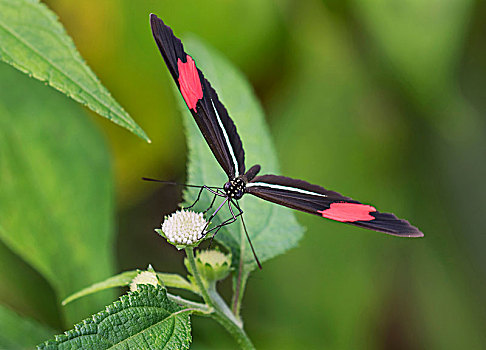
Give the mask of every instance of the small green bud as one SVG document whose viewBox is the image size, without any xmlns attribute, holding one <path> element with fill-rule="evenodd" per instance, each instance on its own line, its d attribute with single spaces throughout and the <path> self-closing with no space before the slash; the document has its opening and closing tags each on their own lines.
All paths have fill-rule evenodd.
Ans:
<svg viewBox="0 0 486 350">
<path fill-rule="evenodd" d="M 231 256 L 223 253 L 217 250 L 204 250 L 206 251 L 201 251 L 196 255 L 195 260 L 197 268 L 202 278 L 209 283 L 213 283 L 217 281 L 221 280 L 227 277 L 230 271 L 231 267 Z"/>
</svg>

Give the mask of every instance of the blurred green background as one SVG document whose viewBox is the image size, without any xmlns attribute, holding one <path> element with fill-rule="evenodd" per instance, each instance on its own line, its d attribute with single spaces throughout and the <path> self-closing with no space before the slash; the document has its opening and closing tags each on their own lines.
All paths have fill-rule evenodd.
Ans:
<svg viewBox="0 0 486 350">
<path fill-rule="evenodd" d="M 400 239 L 298 213 L 298 219 L 308 230 L 299 247 L 269 262 L 250 277 L 242 311 L 247 332 L 258 349 L 486 349 L 486 232 L 484 224 L 486 189 L 486 45 L 486 3 L 478 0 L 356 0 L 138 1 L 86 0 L 79 2 L 52 0 L 44 2 L 57 13 L 85 60 L 109 90 L 153 140 L 151 146 L 121 128 L 78 107 L 101 132 L 112 153 L 117 212 L 113 246 L 115 271 L 146 267 L 150 262 L 159 271 L 183 272 L 182 256 L 153 233 L 163 216 L 173 211 L 181 200 L 179 188 L 159 186 L 139 180 L 143 176 L 184 181 L 186 153 L 184 135 L 171 80 L 153 40 L 147 16 L 153 11 L 182 36 L 193 32 L 226 55 L 248 77 L 264 107 L 277 148 L 283 174 L 319 184 L 410 220 L 425 233 L 425 239 Z M 22 314 L 57 329 L 66 325 L 56 314 L 58 307 L 48 283 L 24 261 L 6 254 L 1 262 L 18 259 L 16 274 L 0 273 L 0 300 Z M 232 349 L 236 345 L 219 325 L 206 319 L 193 318 L 193 349 Z M 36 303 L 16 302 L 7 291 L 12 278 L 23 281 L 40 292 Z M 228 296 L 231 288 L 226 282 L 222 287 Z"/>
</svg>

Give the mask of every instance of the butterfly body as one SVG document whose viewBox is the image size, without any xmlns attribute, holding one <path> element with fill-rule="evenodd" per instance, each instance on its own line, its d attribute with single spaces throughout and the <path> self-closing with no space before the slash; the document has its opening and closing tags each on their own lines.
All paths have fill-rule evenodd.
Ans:
<svg viewBox="0 0 486 350">
<path fill-rule="evenodd" d="M 223 188 L 227 196 L 228 197 L 232 199 L 238 200 L 242 198 L 245 192 L 246 184 L 242 176 L 237 178 L 233 179 L 224 184 Z"/>
<path fill-rule="evenodd" d="M 277 175 L 258 175 L 261 166 L 255 165 L 245 172 L 245 159 L 243 147 L 235 126 L 226 109 L 209 82 L 197 67 L 193 58 L 185 52 L 181 41 L 173 34 L 172 29 L 156 16 L 151 14 L 151 25 L 154 38 L 165 62 L 186 103 L 195 121 L 216 159 L 230 180 L 223 185 L 223 192 L 217 195 L 224 197 L 229 206 L 234 205 L 240 210 L 237 201 L 247 193 L 264 200 L 324 218 L 402 237 L 422 237 L 423 233 L 407 221 L 398 218 L 393 214 L 380 212 L 374 207 L 305 181 Z"/>
<path fill-rule="evenodd" d="M 261 169 L 260 165 L 254 165 L 244 174 L 230 180 L 224 184 L 223 189 L 228 197 L 237 200 L 241 199 L 246 192 L 247 194 L 246 188 L 247 184 L 252 181 Z"/>
</svg>

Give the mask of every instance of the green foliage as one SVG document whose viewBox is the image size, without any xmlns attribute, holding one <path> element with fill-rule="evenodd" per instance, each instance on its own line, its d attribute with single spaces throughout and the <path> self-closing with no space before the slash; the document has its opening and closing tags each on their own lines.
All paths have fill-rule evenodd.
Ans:
<svg viewBox="0 0 486 350">
<path fill-rule="evenodd" d="M 38 346 L 38 349 L 120 349 L 188 349 L 191 341 L 190 310 L 185 310 L 168 300 L 165 289 L 148 285 L 139 285 L 139 290 L 125 295 L 102 311 L 78 324 L 71 330 L 62 335 L 56 336 L 56 339 L 47 342 Z"/>
<path fill-rule="evenodd" d="M 74 291 L 112 274 L 113 218 L 113 188 L 110 163 L 105 142 L 78 105 L 2 63 L 0 67 L 0 207 L 0 238 L 11 250 L 38 271 L 51 285 L 59 301 Z M 89 303 L 85 301 L 62 310 L 71 323 L 86 316 L 111 300 L 110 295 L 98 295 Z M 15 265 L 7 267 L 15 270 Z"/>
<path fill-rule="evenodd" d="M 59 328 L 63 326 L 61 312 L 59 302 L 49 283 L 37 271 L 18 255 L 6 246 L 4 242 L 0 239 L 0 303 L 20 315 L 24 315 L 39 320 L 53 328 Z M 34 342 L 30 345 L 34 345 L 38 342 Z"/>
<path fill-rule="evenodd" d="M 100 291 L 112 288 L 128 286 L 132 281 L 141 271 L 139 270 L 135 270 L 133 271 L 127 271 L 109 278 L 103 281 L 91 285 L 67 297 L 62 303 L 65 305 L 80 298 Z M 192 285 L 185 279 L 179 275 L 175 274 L 157 272 L 158 277 L 165 287 L 183 289 L 195 292 L 194 286 Z"/>
<path fill-rule="evenodd" d="M 184 39 L 185 50 L 194 57 L 198 66 L 212 84 L 236 125 L 244 146 L 247 168 L 254 164 L 262 162 L 262 174 L 278 173 L 277 159 L 268 128 L 265 122 L 264 113 L 247 80 L 228 62 L 219 54 L 193 38 Z M 303 233 L 303 229 L 296 221 L 293 212 L 289 209 L 274 205 L 248 195 L 240 201 L 249 235 L 261 262 L 266 261 L 296 246 Z M 189 151 L 187 173 L 188 183 L 212 186 L 221 186 L 228 180 L 206 143 L 182 98 L 180 98 L 180 107 L 183 113 Z M 231 249 L 233 264 L 237 266 L 243 261 L 244 273 L 255 268 L 256 264 L 240 222 L 222 228 L 215 238 Z M 212 198 L 210 194 L 204 193 L 197 207 L 202 210 L 208 207 Z M 183 194 L 187 204 L 194 200 L 198 190 L 190 189 Z M 229 217 L 230 213 L 226 210 L 214 219 L 212 223 L 217 224 Z"/>
<path fill-rule="evenodd" d="M 134 271 L 127 271 L 117 275 L 110 277 L 105 280 L 91 285 L 69 296 L 62 301 L 62 304 L 65 305 L 84 296 L 85 296 L 104 290 L 117 287 L 128 286 L 133 279 L 140 272 L 136 270 Z"/>
<path fill-rule="evenodd" d="M 54 334 L 31 319 L 47 323 L 59 333 L 68 326 L 63 320 L 77 321 L 114 299 L 96 295 L 61 308 L 59 300 L 72 292 L 112 274 L 113 251 L 116 247 L 120 271 L 162 260 L 165 267 L 182 263 L 170 251 L 161 253 L 150 238 L 155 210 L 153 198 L 158 198 L 166 210 L 174 208 L 177 197 L 162 197 L 139 179 L 141 175 L 181 181 L 185 162 L 182 130 L 170 88 L 174 86 L 151 37 L 146 15 L 157 12 L 180 35 L 191 31 L 210 43 L 241 68 L 254 86 L 268 114 L 283 174 L 318 183 L 408 218 L 427 234 L 424 241 L 403 241 L 303 214 L 298 216 L 309 230 L 299 249 L 264 264 L 264 270 L 252 279 L 245 301 L 245 327 L 261 349 L 475 348 L 485 348 L 484 229 L 482 214 L 485 210 L 485 103 L 485 7 L 481 1 L 446 0 L 437 2 L 386 0 L 239 2 L 190 0 L 182 2 L 86 1 L 46 1 L 59 15 L 85 58 L 139 123 L 153 130 L 155 148 L 97 118 L 109 139 L 117 176 L 121 237 L 115 245 L 111 237 L 114 204 L 107 204 L 105 193 L 83 193 L 91 181 L 99 192 L 101 182 L 110 186 L 100 168 L 110 160 L 98 135 L 77 107 L 17 75 L 8 76 L 0 69 L 0 301 L 16 314 L 0 306 L 0 348 L 26 348 Z M 82 71 L 86 66 L 52 13 L 40 2 L 0 0 L 0 55 L 3 60 L 20 59 L 16 66 L 79 100 L 109 114 L 108 105 L 98 106 L 88 92 L 67 91 L 74 83 L 62 80 L 62 72 L 76 78 L 93 75 Z M 195 319 L 193 349 L 234 349 L 234 340 L 212 322 Z M 228 99 L 235 99 L 232 85 L 218 84 L 218 65 L 196 55 L 197 60 L 227 106 L 231 117 L 238 118 Z M 249 154 L 249 140 L 260 126 L 250 125 L 250 136 L 243 128 L 245 120 L 235 120 L 247 153 L 248 167 L 257 161 L 270 166 L 265 153 Z M 64 55 L 69 70 L 53 71 L 46 60 Z M 193 155 L 214 162 L 206 144 L 194 143 Z M 226 180 L 215 163 L 210 167 L 219 173 L 201 183 L 221 186 Z M 236 238 L 228 231 L 218 234 L 234 252 L 240 250 Z M 96 286 L 97 290 L 129 282 L 127 277 Z M 191 302 L 197 313 L 214 316 L 209 308 Z M 49 192 L 44 201 L 55 200 L 53 207 L 39 202 L 39 193 Z M 184 117 L 184 122 L 198 134 L 191 117 Z M 91 195 L 91 208 L 78 204 Z M 252 203 L 245 198 L 244 211 L 252 211 Z M 197 16 L 213 4 L 210 16 Z M 189 301 L 168 294 L 169 299 L 181 303 Z M 79 222 L 85 229 L 68 234 Z M 245 261 L 253 261 L 246 244 Z M 109 212 L 106 230 L 99 227 Z M 69 210 L 72 225 L 62 219 Z M 80 222 L 88 216 L 98 223 Z M 65 142 L 77 144 L 77 153 Z M 44 259 L 42 251 L 57 258 Z M 241 233 L 237 223 L 229 229 Z M 260 221 L 247 217 L 247 224 Z M 31 47 L 21 46 L 20 38 Z M 197 53 L 185 42 L 190 53 Z M 35 23 L 37 32 L 28 26 Z"/>
<path fill-rule="evenodd" d="M 1 158 L 0 174 L 4 180 L 0 189 L 0 237 L 8 248 L 37 270 L 52 286 L 57 298 L 61 298 L 85 280 L 111 269 L 111 256 L 107 249 L 110 245 L 112 222 L 112 191 L 109 166 L 104 145 L 83 117 L 74 117 L 79 111 L 53 92 L 3 66 L 1 72 L 4 95 L 0 96 Z M 204 314 L 211 314 L 246 348 L 254 348 L 241 327 L 241 322 L 231 311 L 216 291 L 214 277 L 209 285 L 192 262 L 191 283 L 176 274 L 158 273 L 165 286 L 184 289 L 201 294 L 207 304 L 201 304 L 172 295 L 181 304 L 190 306 L 187 312 L 168 300 L 164 289 L 159 288 L 158 294 L 151 293 L 149 287 L 142 284 L 140 293 L 133 292 L 63 335 L 40 346 L 40 348 L 72 348 L 141 347 L 188 348 L 190 340 L 189 313 L 195 311 Z M 6 44 L 0 53 L 4 60 L 32 76 L 44 81 L 96 110 L 91 102 L 82 99 L 104 94 L 88 89 L 81 89 L 76 69 L 71 71 L 51 62 L 64 62 L 61 56 L 49 59 L 58 40 L 71 49 L 76 61 L 81 62 L 68 36 L 53 37 L 49 30 L 57 25 L 57 33 L 64 33 L 54 17 L 43 5 L 36 2 L 24 2 L 12 3 L 7 1 L 0 4 L 8 8 L 3 14 L 12 22 L 0 22 Z M 65 299 L 65 303 L 93 293 L 130 283 L 140 271 L 129 271 L 88 287 Z M 29 27 L 20 34 L 13 13 L 20 11 L 35 17 L 31 22 L 46 28 L 47 38 L 37 38 L 38 33 Z M 287 238 L 283 249 L 268 249 L 260 255 L 263 261 L 293 246 L 302 233 L 291 216 L 289 226 L 294 232 Z M 260 108 L 246 86 L 246 93 L 250 108 L 240 111 L 240 115 L 257 113 L 260 120 L 254 121 L 264 129 Z M 91 309 L 85 303 L 72 304 L 65 314 L 70 322 Z M 242 249 L 246 243 L 239 232 L 228 242 L 233 245 L 234 254 L 246 259 Z M 264 218 L 269 223 L 258 231 L 261 238 L 271 238 L 270 232 L 275 224 L 269 211 Z M 254 265 L 252 256 L 239 272 L 247 275 Z M 84 66 L 75 68 L 88 74 L 102 88 L 92 73 Z M 234 78 L 230 82 L 245 86 L 243 78 Z M 25 90 L 35 97 L 23 102 Z M 269 169 L 275 168 L 276 159 L 269 161 Z M 75 86 L 79 95 L 69 93 Z M 37 225 L 22 225 L 24 220 Z M 59 183 L 64 183 L 63 191 L 59 191 Z M 263 141 L 264 135 L 256 135 Z M 70 179 L 66 185 L 63 179 Z"/>
<path fill-rule="evenodd" d="M 0 59 L 10 64 L 23 72 L 44 82 L 117 124 L 121 125 L 140 137 L 149 141 L 143 130 L 139 127 L 122 107 L 116 102 L 83 60 L 76 49 L 71 39 L 66 33 L 54 14 L 43 4 L 36 0 L 2 0 L 0 4 Z"/>
<path fill-rule="evenodd" d="M 157 272 L 157 275 L 159 279 L 164 285 L 165 287 L 169 288 L 173 288 L 184 289 L 190 291 L 194 293 L 198 293 L 197 289 L 185 279 L 181 276 L 177 274 Z"/>
<path fill-rule="evenodd" d="M 33 344 L 36 344 L 50 337 L 54 334 L 54 331 L 42 325 L 35 321 L 18 315 L 12 311 L 0 305 L 0 349 L 20 350 L 32 347 Z"/>
<path fill-rule="evenodd" d="M 156 285 L 171 301 L 186 307 L 183 311 L 211 317 L 222 325 L 235 339 L 240 345 L 242 349 L 254 349 L 253 345 L 243 330 L 241 320 L 232 312 L 216 290 L 216 284 L 217 280 L 225 278 L 229 271 L 230 258 L 218 251 L 203 252 L 196 262 L 192 245 L 185 248 L 187 257 L 184 263 L 189 273 L 188 278 L 190 282 L 178 275 L 163 273 L 156 273 L 150 264 L 147 271 L 129 271 L 112 277 L 102 282 L 97 283 L 80 291 L 67 298 L 64 303 L 69 302 L 81 297 L 109 288 L 130 285 L 130 290 L 134 290 L 132 284 L 136 283 L 136 290 L 147 288 L 147 285 Z M 178 296 L 165 293 L 165 286 L 184 289 L 200 295 L 205 303 L 200 303 Z M 104 333 L 117 331 L 118 322 L 110 322 L 106 322 Z M 187 339 L 188 331 L 179 328 L 174 329 L 175 337 Z M 105 349 L 105 343 L 103 339 L 96 338 L 88 345 L 91 347 L 100 346 Z M 160 300 L 149 294 L 148 298 L 154 307 L 162 306 Z M 56 338 L 56 341 L 72 340 L 69 332 L 68 337 Z M 74 336 L 78 338 L 80 325 L 75 327 Z M 140 344 L 139 348 L 153 348 L 146 344 Z M 61 344 L 47 343 L 52 346 Z M 81 335 L 86 336 L 84 329 Z M 130 324 L 123 327 L 130 328 Z"/>
</svg>

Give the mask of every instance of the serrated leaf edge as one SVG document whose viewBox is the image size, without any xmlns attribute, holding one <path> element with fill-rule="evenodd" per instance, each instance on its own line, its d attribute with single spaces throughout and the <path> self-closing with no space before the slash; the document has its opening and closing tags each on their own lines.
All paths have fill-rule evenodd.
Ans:
<svg viewBox="0 0 486 350">
<path fill-rule="evenodd" d="M 63 333 L 64 334 L 55 335 L 55 340 L 49 340 L 37 346 L 37 349 L 41 350 L 49 346 L 57 345 L 76 338 L 75 337 L 98 334 L 98 324 L 109 316 L 110 316 L 126 309 L 123 305 L 127 304 L 131 304 L 130 300 L 134 297 L 138 297 L 149 296 L 149 290 L 154 288 L 157 292 L 155 298 L 159 298 L 163 293 L 163 298 L 168 302 L 174 304 L 174 308 L 181 308 L 180 306 L 170 301 L 167 297 L 166 290 L 160 286 L 156 287 L 151 285 L 140 285 L 139 289 L 122 296 L 116 301 L 109 305 L 103 310 L 80 322 L 75 324 L 73 328 Z M 144 331 L 170 318 L 181 314 L 185 312 L 189 314 L 194 311 L 191 309 L 179 309 L 178 311 L 174 312 L 167 311 L 170 315 L 158 322 L 144 329 Z M 96 326 L 92 333 L 82 334 L 80 329 L 87 326 Z M 185 339 L 190 343 L 191 341 L 191 336 Z M 116 344 L 119 344 L 132 337 L 129 337 Z M 154 307 L 154 305 L 145 305 L 150 307 L 150 306 Z M 187 319 L 190 325 L 190 318 Z"/>
<path fill-rule="evenodd" d="M 89 103 L 67 91 L 63 91 L 60 87 L 52 84 L 50 80 L 42 78 L 41 76 L 25 67 L 18 64 L 9 56 L 10 60 L 2 58 L 2 60 L 17 69 L 29 75 L 42 82 L 48 83 L 48 85 L 106 118 L 111 121 L 123 127 L 129 126 L 128 130 L 132 131 L 138 136 L 150 143 L 152 142 L 145 133 L 128 114 L 116 101 L 81 57 L 72 40 L 61 25 L 62 31 L 71 49 L 74 49 L 76 54 L 73 58 L 81 64 L 81 66 L 91 78 L 100 85 L 101 92 L 106 93 L 108 97 L 112 98 L 115 103 L 113 110 L 96 96 L 93 92 L 88 89 L 81 83 L 73 79 L 47 57 L 45 57 L 15 32 L 11 30 L 0 20 L 0 26 L 13 37 L 47 63 L 59 73 L 84 91 L 108 111 L 106 115 L 101 113 L 99 108 L 95 108 L 89 105 Z M 35 3 L 51 14 L 53 18 L 59 25 L 58 17 L 45 5 L 39 1 Z M 112 110 L 126 125 L 110 116 Z"/>
</svg>

